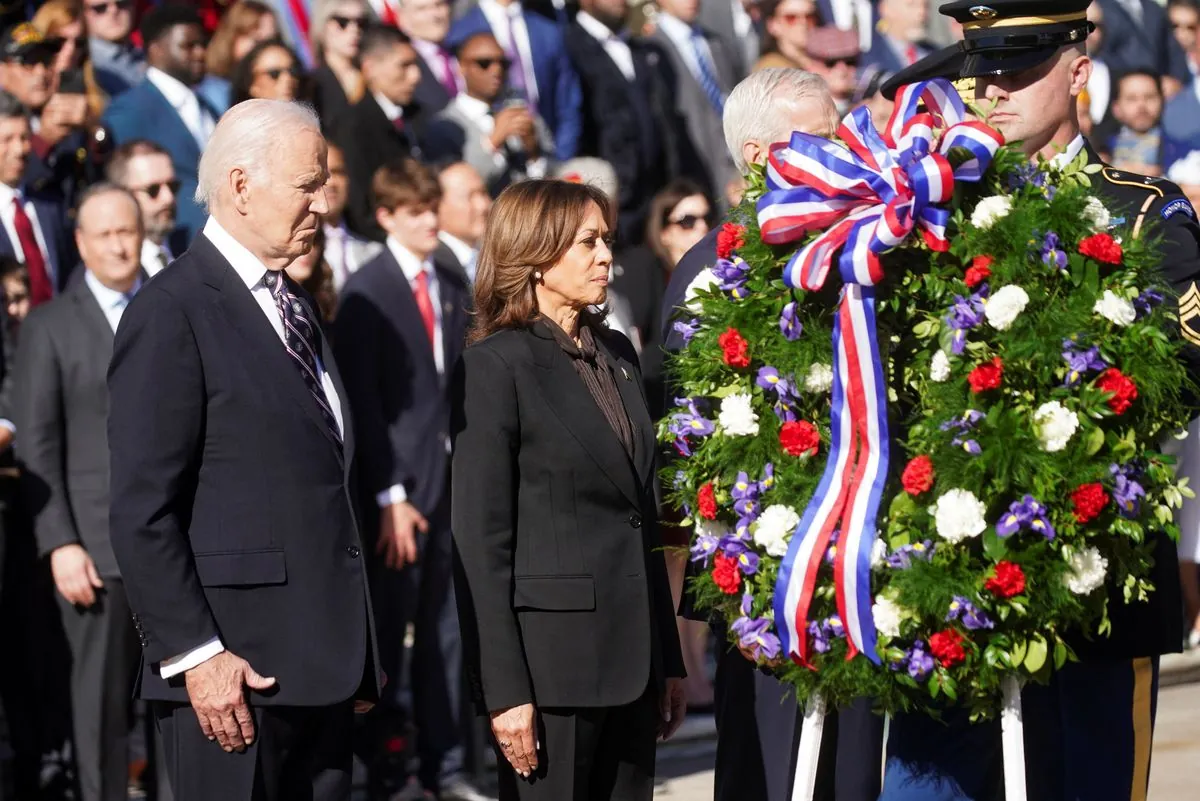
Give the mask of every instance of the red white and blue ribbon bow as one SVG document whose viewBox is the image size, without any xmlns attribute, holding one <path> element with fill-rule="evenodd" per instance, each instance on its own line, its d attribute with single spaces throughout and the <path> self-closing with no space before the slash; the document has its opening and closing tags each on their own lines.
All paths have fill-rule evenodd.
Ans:
<svg viewBox="0 0 1200 801">
<path fill-rule="evenodd" d="M 785 655 L 809 665 L 808 616 L 818 571 L 836 530 L 840 529 L 834 562 L 837 608 L 848 638 L 850 658 L 860 652 L 878 664 L 870 587 L 871 555 L 877 537 L 876 520 L 888 474 L 889 450 L 885 384 L 876 332 L 874 286 L 884 277 L 878 256 L 901 244 L 917 229 L 932 250 L 947 251 L 946 224 L 951 212 L 940 206 L 952 198 L 955 181 L 979 181 L 1004 140 L 996 130 L 968 118 L 962 101 L 949 81 L 938 79 L 902 87 L 885 132 L 876 131 L 867 109 L 859 108 L 844 118 L 837 135 L 845 144 L 797 132 L 788 144 L 773 145 L 766 173 L 767 191 L 756 204 L 763 241 L 777 245 L 797 242 L 813 231 L 824 231 L 792 256 L 783 273 L 788 286 L 813 291 L 822 289 L 836 253 L 844 289 L 833 332 L 835 357 L 830 452 L 823 477 L 798 526 L 780 568 L 775 591 L 775 621 Z M 954 167 L 947 156 L 956 147 L 970 156 Z"/>
</svg>

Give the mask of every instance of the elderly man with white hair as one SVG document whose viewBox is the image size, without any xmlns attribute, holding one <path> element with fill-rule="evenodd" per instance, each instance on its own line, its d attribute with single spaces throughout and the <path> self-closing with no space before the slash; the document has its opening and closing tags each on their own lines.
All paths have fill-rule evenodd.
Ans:
<svg viewBox="0 0 1200 801">
<path fill-rule="evenodd" d="M 288 264 L 309 251 L 326 208 L 326 148 L 316 116 L 303 105 L 252 99 L 230 110 L 217 126 L 199 165 L 197 199 L 211 215 L 190 248 L 142 290 L 123 313 L 109 372 L 111 472 L 110 533 L 143 651 L 138 694 L 150 703 L 165 745 L 166 766 L 177 801 L 276 799 L 340 800 L 349 798 L 353 713 L 378 699 L 380 682 L 362 544 L 352 488 L 355 446 L 348 404 L 312 299 L 283 272 Z"/>
<path fill-rule="evenodd" d="M 714 801 L 740 801 L 751 798 L 767 801 L 787 801 L 791 796 L 792 778 L 802 716 L 790 690 L 767 673 L 761 672 L 735 649 L 722 648 L 714 684 L 718 742 L 714 781 Z M 787 141 L 794 131 L 830 138 L 839 124 L 834 102 L 823 80 L 815 74 L 792 68 L 768 68 L 754 73 L 737 85 L 726 102 L 723 120 L 726 145 L 740 174 L 747 175 L 751 164 L 765 164 L 773 143 Z M 822 749 L 817 778 L 817 798 L 844 801 L 875 801 L 880 789 L 883 736 L 882 719 L 872 714 L 869 699 L 862 699 L 850 707 L 830 714 L 837 719 L 826 728 L 827 747 Z M 682 347 L 680 335 L 672 329 L 672 318 L 689 285 L 716 262 L 717 226 L 684 256 L 672 274 L 664 296 L 662 337 L 669 351 Z M 696 620 L 689 597 L 685 595 L 680 614 Z M 712 621 L 717 638 L 725 640 L 725 621 Z"/>
</svg>

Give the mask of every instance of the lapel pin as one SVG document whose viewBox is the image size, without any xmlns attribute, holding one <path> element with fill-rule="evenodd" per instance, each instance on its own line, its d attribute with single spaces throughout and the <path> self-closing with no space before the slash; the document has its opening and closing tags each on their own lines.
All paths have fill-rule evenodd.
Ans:
<svg viewBox="0 0 1200 801">
<path fill-rule="evenodd" d="M 624 379 L 628 381 L 630 380 L 630 377 L 628 372 L 625 367 L 622 367 L 621 369 Z"/>
</svg>

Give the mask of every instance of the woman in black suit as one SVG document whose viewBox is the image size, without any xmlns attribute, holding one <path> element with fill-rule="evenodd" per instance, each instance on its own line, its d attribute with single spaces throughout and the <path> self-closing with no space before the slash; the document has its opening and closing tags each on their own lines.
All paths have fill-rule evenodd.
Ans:
<svg viewBox="0 0 1200 801">
<path fill-rule="evenodd" d="M 478 262 L 475 328 L 455 375 L 452 529 L 456 550 L 456 589 L 467 671 L 477 703 L 490 717 L 497 748 L 513 769 L 501 771 L 501 801 L 647 801 L 652 797 L 656 738 L 673 735 L 684 715 L 683 664 L 654 511 L 654 431 L 642 389 L 636 355 L 628 339 L 607 329 L 593 308 L 605 303 L 609 270 L 612 210 L 605 195 L 593 187 L 556 181 L 529 181 L 507 188 L 493 207 Z"/>
</svg>

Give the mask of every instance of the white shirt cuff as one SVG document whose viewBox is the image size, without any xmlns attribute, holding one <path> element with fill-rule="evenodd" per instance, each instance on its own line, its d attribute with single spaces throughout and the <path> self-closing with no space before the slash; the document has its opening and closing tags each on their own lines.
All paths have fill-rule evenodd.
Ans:
<svg viewBox="0 0 1200 801">
<path fill-rule="evenodd" d="M 398 503 L 403 503 L 407 501 L 407 493 L 405 487 L 401 484 L 397 484 L 377 494 L 375 498 L 378 507 L 383 508 Z"/>
<path fill-rule="evenodd" d="M 159 666 L 161 678 L 167 679 L 185 672 L 201 664 L 226 650 L 218 637 L 215 637 L 194 649 L 183 654 L 162 661 Z"/>
</svg>

